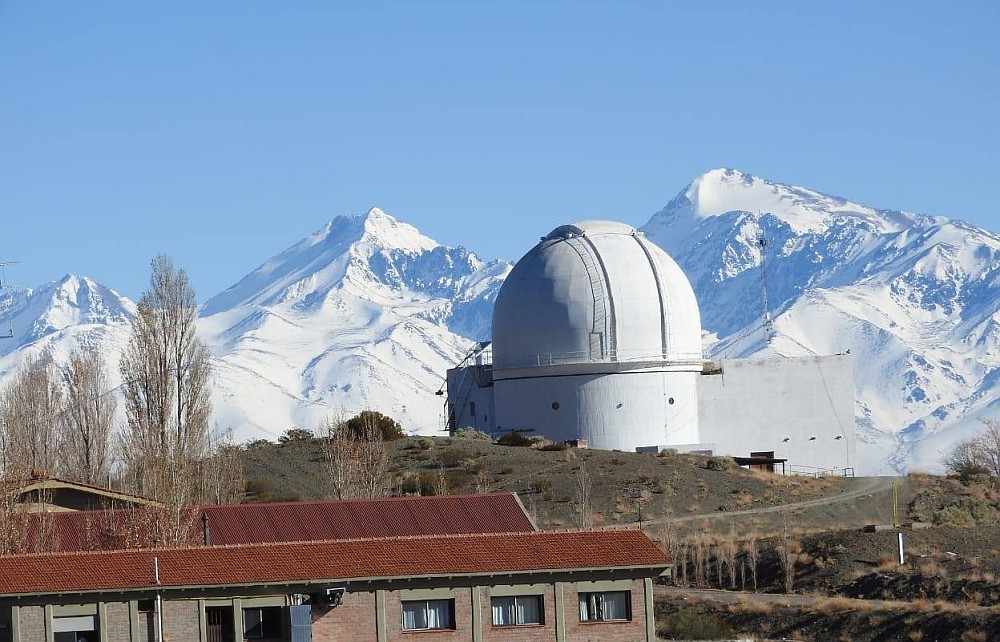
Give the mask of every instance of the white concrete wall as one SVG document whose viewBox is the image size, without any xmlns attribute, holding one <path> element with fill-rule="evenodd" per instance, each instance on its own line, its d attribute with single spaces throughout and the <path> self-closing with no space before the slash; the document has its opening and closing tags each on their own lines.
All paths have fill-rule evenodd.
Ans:
<svg viewBox="0 0 1000 642">
<path fill-rule="evenodd" d="M 787 458 L 789 466 L 836 470 L 855 466 L 855 435 L 853 357 L 849 354 L 817 357 L 729 360 L 721 361 L 723 374 L 703 375 L 698 378 L 700 442 L 716 443 L 719 454 L 748 457 L 752 452 L 774 451 L 776 458 Z"/>
<path fill-rule="evenodd" d="M 501 432 L 529 429 L 552 440 L 586 439 L 591 447 L 610 450 L 634 451 L 639 447 L 663 444 L 687 444 L 701 442 L 699 438 L 696 382 L 700 374 L 688 372 L 641 371 L 606 374 L 591 373 L 497 380 L 494 386 L 496 419 L 496 429 Z"/>
</svg>

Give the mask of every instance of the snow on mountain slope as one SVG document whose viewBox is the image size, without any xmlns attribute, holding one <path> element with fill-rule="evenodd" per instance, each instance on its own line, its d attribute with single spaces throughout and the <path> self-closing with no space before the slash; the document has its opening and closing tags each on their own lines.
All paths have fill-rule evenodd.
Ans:
<svg viewBox="0 0 1000 642">
<path fill-rule="evenodd" d="M 1000 236 L 954 220 L 872 208 L 804 188 L 780 184 L 731 170 L 712 170 L 693 181 L 643 227 L 645 234 L 672 255 L 687 273 L 697 293 L 711 356 L 830 354 L 850 350 L 855 354 L 860 473 L 901 472 L 911 467 L 934 470 L 955 441 L 979 432 L 979 417 L 1000 417 Z M 215 355 L 215 422 L 220 429 L 233 428 L 238 439 L 273 437 L 293 426 L 314 428 L 326 417 L 372 407 L 398 418 L 407 430 L 431 433 L 442 427 L 442 397 L 435 395 L 447 370 L 463 356 L 473 340 L 488 339 L 493 300 L 511 265 L 503 262 L 484 263 L 465 249 L 444 247 L 376 208 L 362 216 L 337 218 L 259 267 L 230 288 L 205 302 L 199 330 Z M 11 328 L 15 337 L 0 341 L 0 383 L 26 357 L 45 354 L 62 363 L 77 344 L 101 345 L 110 364 L 117 364 L 135 307 L 129 300 L 85 278 L 69 276 L 34 290 L 0 296 L 0 334 Z M 772 330 L 765 336 L 762 284 L 765 280 Z"/>
<path fill-rule="evenodd" d="M 216 354 L 215 420 L 222 428 L 233 428 L 239 436 L 271 437 L 293 426 L 313 428 L 329 416 L 373 408 L 397 418 L 407 430 L 429 433 L 441 430 L 443 398 L 434 394 L 442 384 L 445 370 L 459 361 L 474 339 L 487 338 L 493 299 L 510 266 L 500 262 L 485 264 L 464 248 L 446 248 L 376 208 L 359 217 L 340 217 L 260 266 L 237 284 L 205 303 L 200 324 L 201 333 Z"/>
<path fill-rule="evenodd" d="M 23 362 L 40 357 L 50 358 L 58 365 L 64 365 L 75 348 L 96 346 L 109 362 L 109 374 L 114 375 L 121 352 L 128 340 L 130 323 L 135 313 L 135 306 L 129 299 L 85 277 L 67 275 L 58 281 L 52 282 L 38 288 L 15 292 L 5 290 L 0 298 L 0 334 L 12 333 L 11 337 L 0 341 L 0 381 L 7 379 Z"/>
<path fill-rule="evenodd" d="M 941 457 L 957 439 L 974 431 L 977 416 L 1000 416 L 1000 237 L 962 222 L 867 207 L 809 190 L 773 183 L 732 170 L 713 170 L 698 178 L 642 228 L 651 239 L 666 249 L 688 273 L 700 301 L 704 329 L 719 338 L 711 348 L 712 355 L 740 357 L 763 353 L 788 355 L 827 354 L 851 350 L 856 354 L 860 469 L 867 472 L 901 472 L 912 466 L 939 471 Z M 763 283 L 774 328 L 770 341 L 765 340 Z"/>
</svg>

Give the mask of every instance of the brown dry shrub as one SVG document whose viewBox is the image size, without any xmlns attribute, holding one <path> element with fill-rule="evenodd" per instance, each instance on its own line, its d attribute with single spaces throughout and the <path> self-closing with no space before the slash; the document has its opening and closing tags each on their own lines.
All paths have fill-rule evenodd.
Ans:
<svg viewBox="0 0 1000 642">
<path fill-rule="evenodd" d="M 879 555 L 876 561 L 876 570 L 883 572 L 895 569 L 898 565 L 898 561 L 896 557 L 891 554 L 884 553 Z"/>
<path fill-rule="evenodd" d="M 774 608 L 773 604 L 769 602 L 754 601 L 749 595 L 739 595 L 735 603 L 731 605 L 729 610 L 736 613 L 757 614 L 768 614 L 772 612 Z"/>
<path fill-rule="evenodd" d="M 871 604 L 860 600 L 856 600 L 844 597 L 830 597 L 828 598 L 819 598 L 815 600 L 812 606 L 812 610 L 823 615 L 830 615 L 836 613 L 851 611 L 867 611 L 876 608 Z"/>
</svg>

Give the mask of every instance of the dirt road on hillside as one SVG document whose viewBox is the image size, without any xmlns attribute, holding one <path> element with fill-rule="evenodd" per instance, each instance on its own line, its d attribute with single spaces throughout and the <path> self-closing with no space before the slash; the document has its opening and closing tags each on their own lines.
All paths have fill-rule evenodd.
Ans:
<svg viewBox="0 0 1000 642">
<path fill-rule="evenodd" d="M 891 493 L 896 478 L 890 477 L 866 477 L 857 479 L 857 483 L 855 487 L 836 494 L 814 499 L 778 505 L 750 509 L 727 511 L 720 511 L 684 516 L 655 518 L 644 522 L 642 526 L 660 524 L 669 522 L 673 524 L 718 519 L 726 519 L 735 517 L 788 512 L 842 503 L 855 502 L 866 497 Z"/>
</svg>

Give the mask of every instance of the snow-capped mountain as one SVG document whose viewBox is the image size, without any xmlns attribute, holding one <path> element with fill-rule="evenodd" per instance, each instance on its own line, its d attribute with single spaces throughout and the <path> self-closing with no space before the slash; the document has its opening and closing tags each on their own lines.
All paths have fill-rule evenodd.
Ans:
<svg viewBox="0 0 1000 642">
<path fill-rule="evenodd" d="M 494 296 L 511 266 L 502 262 L 484 263 L 464 248 L 446 248 L 376 208 L 361 217 L 340 217 L 265 263 L 235 285 L 206 302 L 200 322 L 203 335 L 216 355 L 215 417 L 220 426 L 244 433 L 252 427 L 258 435 L 275 435 L 293 426 L 316 428 L 328 416 L 372 407 L 396 418 L 408 429 L 426 433 L 442 430 L 443 398 L 438 395 L 446 369 L 456 364 L 489 324 Z"/>
<path fill-rule="evenodd" d="M 908 467 L 939 469 L 941 458 L 955 441 L 982 430 L 977 417 L 1000 416 L 1000 236 L 958 221 L 871 208 L 803 188 L 779 184 L 732 170 L 714 170 L 699 177 L 652 218 L 642 230 L 683 266 L 699 298 L 704 328 L 717 339 L 708 348 L 713 356 L 741 357 L 764 353 L 785 355 L 828 354 L 850 350 L 855 354 L 860 468 L 867 472 L 901 472 Z M 774 329 L 768 333 L 764 312 L 765 283 L 767 308 Z"/>
<path fill-rule="evenodd" d="M 860 472 L 868 474 L 919 468 L 939 471 L 941 458 L 955 441 L 980 431 L 979 417 L 1000 416 L 1000 236 L 954 220 L 873 208 L 803 188 L 776 183 L 731 170 L 712 170 L 688 185 L 641 229 L 683 266 L 698 296 L 709 356 L 830 354 L 849 350 L 855 354 Z M 276 436 L 293 426 L 315 428 L 327 416 L 374 408 L 398 418 L 408 430 L 432 434 L 443 426 L 441 387 L 446 369 L 458 362 L 475 340 L 488 339 L 493 302 L 511 264 L 482 261 L 465 249 L 444 247 L 376 208 L 361 216 L 337 218 L 257 268 L 236 284 L 204 303 L 199 330 L 215 355 L 215 421 L 220 429 L 233 429 L 239 440 Z M 116 365 L 136 306 L 113 291 L 84 278 L 69 276 L 34 290 L 0 297 L 0 335 L 12 329 L 13 338 L 0 341 L 0 385 L 20 361 L 44 353 L 60 364 L 76 344 L 101 344 L 109 362 Z"/>
<path fill-rule="evenodd" d="M 101 346 L 109 363 L 109 371 L 114 372 L 122 349 L 128 340 L 131 320 L 135 313 L 135 305 L 122 295 L 85 277 L 66 275 L 60 280 L 46 284 L 38 288 L 19 291 L 4 290 L 0 298 L 0 335 L 8 337 L 0 341 L 0 383 L 27 360 L 41 357 L 50 358 L 57 364 L 63 365 L 76 347 Z"/>
</svg>

